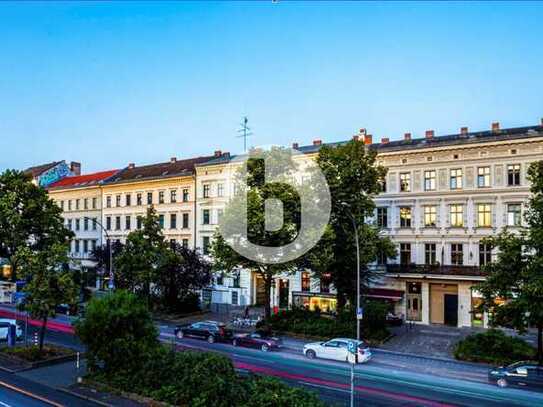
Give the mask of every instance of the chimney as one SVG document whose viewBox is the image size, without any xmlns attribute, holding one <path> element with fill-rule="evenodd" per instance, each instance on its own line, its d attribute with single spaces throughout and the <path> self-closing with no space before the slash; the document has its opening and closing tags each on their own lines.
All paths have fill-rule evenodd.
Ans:
<svg viewBox="0 0 543 407">
<path fill-rule="evenodd" d="M 366 134 L 364 137 L 364 144 L 367 145 L 371 145 L 372 143 L 372 135 L 370 134 Z"/>
<path fill-rule="evenodd" d="M 292 144 L 292 149 L 298 149 L 299 147 L 299 143 L 295 142 L 293 143 Z"/>
<path fill-rule="evenodd" d="M 361 135 L 366 135 L 367 133 L 366 129 L 364 128 L 363 128 L 359 129 L 360 136 Z"/>
<path fill-rule="evenodd" d="M 353 141 L 358 142 L 360 140 L 359 135 L 354 135 L 352 138 Z"/>
<path fill-rule="evenodd" d="M 171 157 L 170 161 L 171 163 L 175 163 L 177 161 L 176 157 Z"/>
<path fill-rule="evenodd" d="M 229 158 L 230 158 L 230 152 L 224 152 L 223 155 L 224 157 Z"/>
<path fill-rule="evenodd" d="M 427 130 L 425 133 L 425 135 L 426 139 L 430 139 L 434 137 L 434 130 Z"/>
<path fill-rule="evenodd" d="M 389 142 L 389 138 L 387 137 L 381 139 L 381 144 L 388 144 Z"/>
<path fill-rule="evenodd" d="M 499 132 L 500 130 L 500 126 L 499 122 L 493 122 L 491 128 L 493 133 L 494 132 Z"/>
<path fill-rule="evenodd" d="M 222 151 L 220 150 L 215 150 L 214 155 L 216 157 L 220 157 L 222 155 Z"/>
<path fill-rule="evenodd" d="M 318 139 L 314 140 L 313 141 L 313 145 L 316 146 L 320 146 L 322 144 L 322 140 Z"/>
<path fill-rule="evenodd" d="M 70 171 L 71 171 L 73 175 L 77 176 L 81 175 L 81 163 L 72 161 L 70 164 Z"/>
<path fill-rule="evenodd" d="M 461 127 L 460 131 L 461 135 L 467 135 L 469 131 L 468 127 Z"/>
<path fill-rule="evenodd" d="M 129 163 L 128 165 L 128 169 L 132 169 L 135 168 L 135 163 Z"/>
<path fill-rule="evenodd" d="M 411 133 L 404 133 L 404 140 L 407 141 L 411 141 L 412 137 Z"/>
</svg>

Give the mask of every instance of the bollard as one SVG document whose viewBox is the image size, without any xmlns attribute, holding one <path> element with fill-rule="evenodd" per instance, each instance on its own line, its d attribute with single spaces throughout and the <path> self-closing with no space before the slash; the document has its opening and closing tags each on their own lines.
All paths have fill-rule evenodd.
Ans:
<svg viewBox="0 0 543 407">
<path fill-rule="evenodd" d="M 77 352 L 76 357 L 76 369 L 80 370 L 80 352 Z"/>
</svg>

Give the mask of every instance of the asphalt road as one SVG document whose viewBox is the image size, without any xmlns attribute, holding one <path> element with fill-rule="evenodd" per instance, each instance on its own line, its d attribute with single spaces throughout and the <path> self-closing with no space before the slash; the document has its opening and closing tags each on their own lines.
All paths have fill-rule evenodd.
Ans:
<svg viewBox="0 0 543 407">
<path fill-rule="evenodd" d="M 543 394 L 515 388 L 501 389 L 494 385 L 488 384 L 486 380 L 487 368 L 453 361 L 423 359 L 415 356 L 392 354 L 375 350 L 373 359 L 367 364 L 355 366 L 355 384 L 357 405 L 372 406 L 532 406 L 543 405 Z M 285 341 L 286 348 L 278 352 L 263 352 L 258 350 L 238 347 L 221 343 L 209 344 L 205 341 L 185 338 L 181 340 L 174 337 L 172 326 L 163 325 L 159 327 L 161 341 L 179 350 L 213 351 L 221 353 L 231 358 L 236 368 L 243 374 L 259 374 L 277 377 L 294 386 L 301 386 L 317 392 L 321 398 L 329 404 L 343 406 L 348 405 L 350 394 L 350 366 L 345 363 L 323 360 L 309 360 L 302 355 L 301 350 L 302 343 L 298 341 Z M 73 335 L 66 332 L 48 331 L 47 341 L 82 350 L 82 346 Z"/>
</svg>

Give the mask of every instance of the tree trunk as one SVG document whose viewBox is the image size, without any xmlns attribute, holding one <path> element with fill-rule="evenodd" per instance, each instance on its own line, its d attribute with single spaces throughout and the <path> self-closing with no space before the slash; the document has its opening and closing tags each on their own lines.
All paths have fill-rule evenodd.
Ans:
<svg viewBox="0 0 543 407">
<path fill-rule="evenodd" d="M 42 320 L 42 325 L 39 331 L 39 349 L 40 353 L 42 352 L 43 348 L 45 335 L 48 317 L 46 316 L 44 316 Z"/>
<path fill-rule="evenodd" d="M 543 366 L 543 324 L 538 324 L 537 328 L 538 330 L 538 347 L 537 354 L 538 364 L 542 366 Z"/>
<path fill-rule="evenodd" d="M 268 276 L 264 276 L 265 290 L 265 317 L 266 319 L 270 318 L 271 314 L 271 288 L 272 278 Z"/>
</svg>

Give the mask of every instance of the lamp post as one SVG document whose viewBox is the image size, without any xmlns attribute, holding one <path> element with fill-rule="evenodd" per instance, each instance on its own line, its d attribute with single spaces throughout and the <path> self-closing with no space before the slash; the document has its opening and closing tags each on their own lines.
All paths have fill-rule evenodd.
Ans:
<svg viewBox="0 0 543 407">
<path fill-rule="evenodd" d="M 109 236 L 106 229 L 98 220 L 89 218 L 90 217 L 84 217 L 84 218 L 93 222 L 99 226 L 104 233 L 109 244 L 108 250 L 109 252 L 109 279 L 108 288 L 111 290 L 115 289 L 114 284 L 114 278 L 112 262 L 112 241 Z"/>
<path fill-rule="evenodd" d="M 357 281 L 356 298 L 357 337 L 357 344 L 355 350 L 354 360 L 351 366 L 351 388 L 350 403 L 351 407 L 355 406 L 354 405 L 354 366 L 358 360 L 358 344 L 360 340 L 360 324 L 361 320 L 360 293 L 360 252 L 359 243 L 358 228 L 356 220 L 350 209 L 349 204 L 345 202 L 340 202 L 341 205 L 351 220 L 354 232 L 356 251 Z"/>
</svg>

